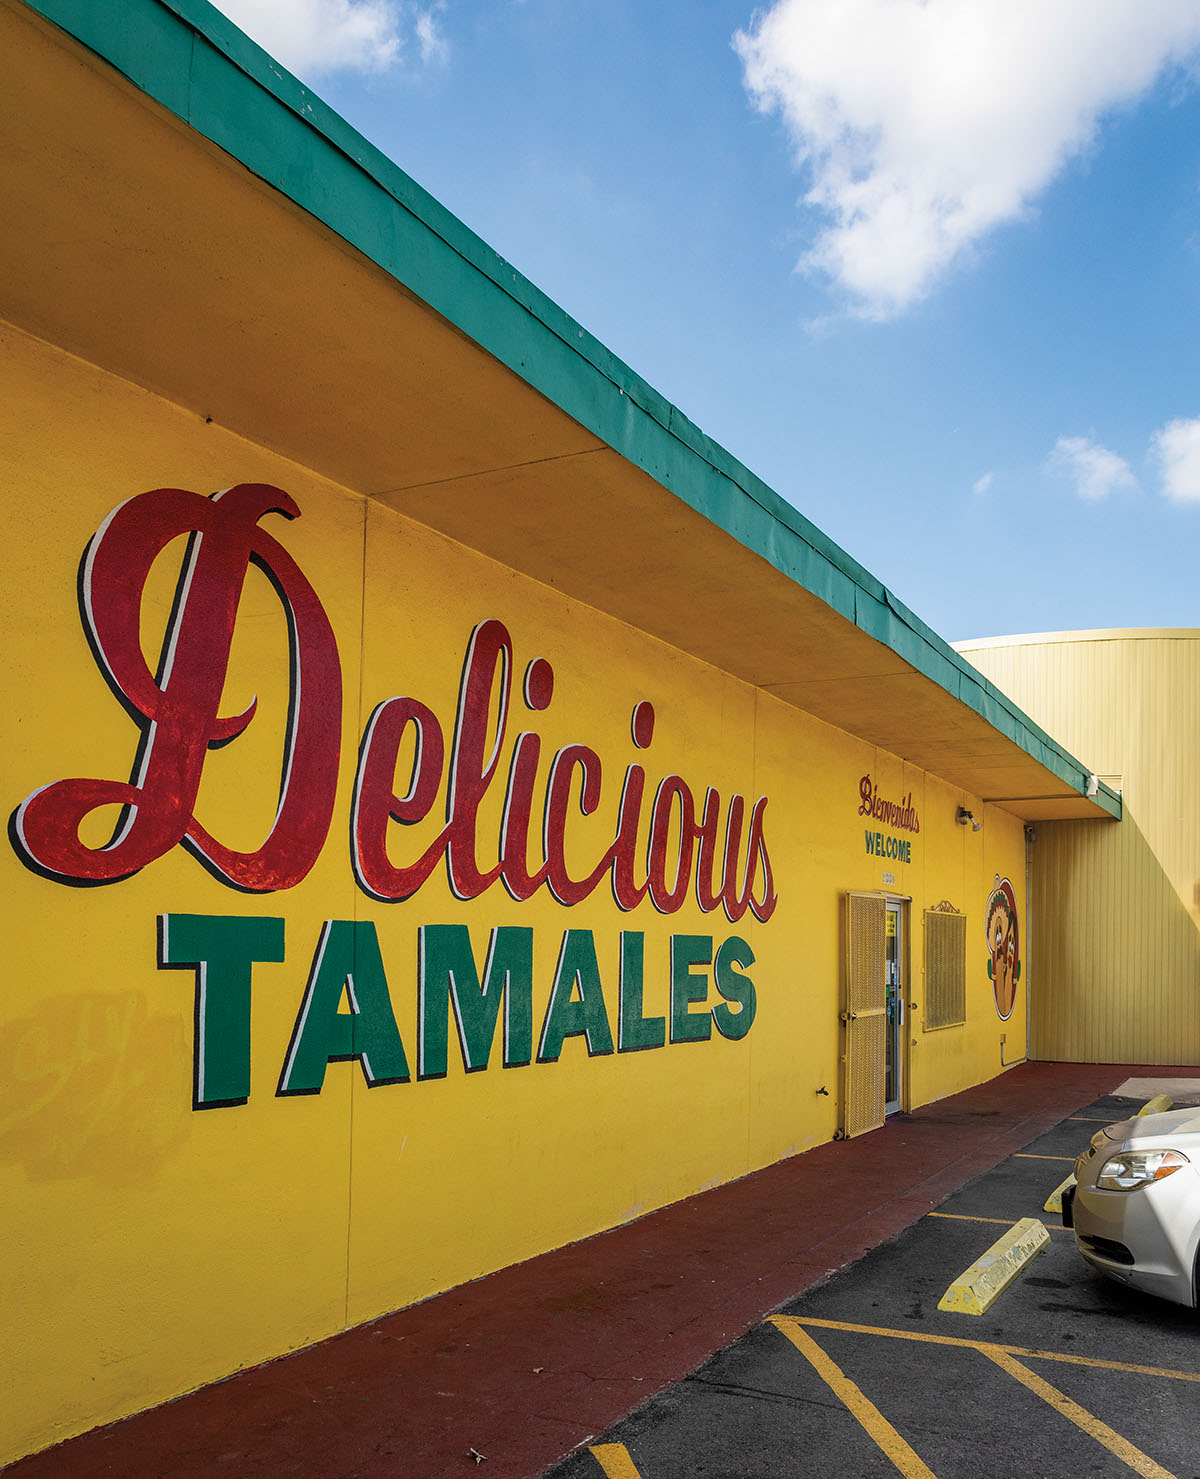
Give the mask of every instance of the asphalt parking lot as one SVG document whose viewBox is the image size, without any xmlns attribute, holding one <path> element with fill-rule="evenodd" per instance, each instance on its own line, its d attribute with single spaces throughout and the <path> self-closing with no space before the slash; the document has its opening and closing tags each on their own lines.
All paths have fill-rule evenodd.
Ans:
<svg viewBox="0 0 1200 1479">
<path fill-rule="evenodd" d="M 1010 1479 L 1014 1476 L 1145 1476 L 1149 1479 L 1200 1479 L 1200 1314 L 1126 1289 L 1096 1274 L 1076 1253 L 1073 1236 L 1042 1204 L 1069 1173 L 1075 1155 L 1102 1124 L 1129 1116 L 1138 1104 L 1106 1096 L 1073 1115 L 961 1189 L 906 1231 L 794 1301 L 550 1471 L 553 1479 L 681 1479 L 685 1476 L 755 1479 L 802 1474 L 865 1479 L 899 1474 L 947 1479 Z M 950 1313 L 936 1307 L 947 1287 L 1017 1220 L 1041 1218 L 1050 1240 L 984 1315 Z"/>
</svg>

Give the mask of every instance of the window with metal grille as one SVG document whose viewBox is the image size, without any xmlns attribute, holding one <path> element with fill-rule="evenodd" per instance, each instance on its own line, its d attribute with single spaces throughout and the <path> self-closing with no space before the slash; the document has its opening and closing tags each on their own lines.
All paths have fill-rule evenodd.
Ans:
<svg viewBox="0 0 1200 1479">
<path fill-rule="evenodd" d="M 960 1025 L 965 1021 L 966 987 L 966 915 L 940 906 L 924 913 L 925 949 L 925 1001 L 924 1028 L 928 1030 Z"/>
</svg>

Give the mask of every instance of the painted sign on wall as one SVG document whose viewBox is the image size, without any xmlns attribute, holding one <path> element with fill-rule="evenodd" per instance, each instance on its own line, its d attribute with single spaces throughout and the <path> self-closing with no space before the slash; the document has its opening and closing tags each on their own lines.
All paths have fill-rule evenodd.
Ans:
<svg viewBox="0 0 1200 1479">
<path fill-rule="evenodd" d="M 919 814 L 913 804 L 911 791 L 902 801 L 891 801 L 881 795 L 869 772 L 860 778 L 858 815 L 868 817 L 886 826 L 916 834 L 920 832 Z M 870 856 L 878 857 L 901 863 L 912 863 L 912 840 L 869 828 L 864 832 L 866 853 Z"/>
<path fill-rule="evenodd" d="M 466 924 L 439 924 L 418 928 L 416 1080 L 442 1079 L 448 1074 L 449 1020 L 454 1022 L 465 1072 L 487 1070 L 500 1023 L 504 1069 L 557 1062 L 569 1037 L 580 1037 L 590 1058 L 708 1040 L 714 1031 L 731 1041 L 746 1037 L 756 1017 L 755 982 L 744 972 L 756 959 L 747 941 L 735 935 L 718 943 L 711 936 L 672 934 L 664 963 L 670 987 L 667 1015 L 648 1014 L 644 1001 L 645 937 L 641 931 L 621 931 L 615 1044 L 593 931 L 583 928 L 563 932 L 547 1004 L 534 1045 L 534 929 L 505 925 L 492 929 L 483 961 L 476 960 Z M 327 920 L 320 933 L 275 1091 L 276 1098 L 320 1094 L 331 1062 L 358 1062 L 368 1088 L 410 1083 L 414 1076 L 397 1021 L 376 927 L 371 921 Z M 164 913 L 159 920 L 159 967 L 196 971 L 193 1049 L 193 1109 L 224 1108 L 247 1103 L 251 1090 L 251 1032 L 254 965 L 285 960 L 284 919 Z M 708 1006 L 709 971 L 719 1002 Z"/>
<path fill-rule="evenodd" d="M 310 873 L 328 842 L 336 808 L 343 698 L 342 664 L 332 625 L 312 584 L 279 540 L 260 526 L 268 513 L 295 520 L 301 511 L 289 494 L 267 484 L 242 484 L 208 498 L 181 489 L 158 489 L 132 498 L 109 513 L 84 552 L 79 581 L 81 617 L 94 659 L 141 734 L 126 779 L 73 776 L 50 781 L 25 798 L 13 814 L 9 836 L 25 866 L 54 882 L 79 887 L 119 884 L 181 846 L 226 886 L 250 894 L 292 889 Z M 618 789 L 598 750 L 585 742 L 565 744 L 543 759 L 541 736 L 530 726 L 507 739 L 519 707 L 528 726 L 553 703 L 556 671 L 544 655 L 530 658 L 518 683 L 515 641 L 502 621 L 487 617 L 467 637 L 455 713 L 444 717 L 414 694 L 394 695 L 374 705 L 359 747 L 348 821 L 349 863 L 361 892 L 385 906 L 414 898 L 442 866 L 453 898 L 473 901 L 498 884 L 519 904 L 543 891 L 570 909 L 606 885 L 623 914 L 648 903 L 663 916 L 677 913 L 690 898 L 702 913 L 770 920 L 778 901 L 764 827 L 767 800 L 694 787 L 673 772 L 653 781 L 638 759 L 625 764 Z M 557 1062 L 566 1038 L 580 1036 L 591 1056 L 746 1035 L 755 1020 L 754 952 L 740 935 L 674 933 L 656 971 L 670 983 L 665 1015 L 644 1011 L 645 934 L 621 930 L 614 1037 L 592 930 L 565 929 L 535 1045 L 532 927 L 492 928 L 485 959 L 476 960 L 465 923 L 418 926 L 416 1078 L 445 1077 L 451 1016 L 467 1073 L 486 1068 L 502 1020 L 504 1067 Z M 279 778 L 251 774 L 250 784 L 278 785 L 274 819 L 257 848 L 236 850 L 196 820 L 197 799 L 209 751 L 235 744 L 255 720 L 257 699 L 236 714 L 220 714 L 244 581 L 252 564 L 266 575 L 287 619 L 290 686 Z M 375 924 L 328 918 L 316 943 L 276 1093 L 281 1097 L 320 1093 L 329 1062 L 357 1060 L 369 1087 L 410 1082 L 410 1058 L 398 1029 Z M 193 1107 L 244 1105 L 250 1092 L 252 978 L 255 963 L 284 961 L 285 920 L 166 912 L 158 918 L 159 967 L 196 971 Z M 155 668 L 143 652 L 142 609 L 152 566 L 181 535 L 187 542 Z M 629 741 L 639 756 L 652 748 L 657 715 L 650 699 L 631 709 Z M 571 820 L 604 813 L 612 819 L 585 867 Z M 80 832 L 102 808 L 119 809 L 112 835 L 104 843 L 86 842 Z M 404 851 L 411 825 L 433 817 L 440 802 L 445 821 L 423 848 Z M 504 796 L 498 828 L 481 823 L 485 800 Z M 709 973 L 718 1001 L 708 1005 Z"/>
<path fill-rule="evenodd" d="M 989 954 L 988 973 L 991 980 L 997 1013 L 1002 1020 L 1007 1020 L 1012 1014 L 1021 973 L 1018 913 L 1015 893 L 1011 881 L 996 874 L 994 886 L 988 897 L 985 914 Z"/>
<path fill-rule="evenodd" d="M 859 782 L 860 802 L 857 815 L 869 817 L 885 825 L 917 834 L 921 830 L 918 810 L 913 804 L 911 791 L 900 802 L 881 797 L 878 787 L 869 773 L 863 775 Z"/>
<path fill-rule="evenodd" d="M 25 864 L 61 883 L 85 886 L 120 882 L 180 845 L 190 851 L 222 882 L 246 892 L 290 889 L 310 872 L 329 835 L 338 783 L 342 680 L 336 639 L 316 592 L 282 544 L 259 526 L 269 512 L 294 520 L 301 512 L 289 494 L 265 484 L 242 484 L 209 498 L 179 489 L 160 489 L 131 498 L 110 513 L 86 549 L 80 577 L 80 607 L 89 645 L 110 686 L 142 733 L 128 780 L 76 777 L 51 781 L 28 796 L 14 814 L 10 835 Z M 598 751 L 583 742 L 559 747 L 540 780 L 541 741 L 535 730 L 521 730 L 510 749 L 500 836 L 478 836 L 479 807 L 499 778 L 513 703 L 514 643 L 503 623 L 491 618 L 477 624 L 467 643 L 456 715 L 450 724 L 414 695 L 391 696 L 374 707 L 360 746 L 350 830 L 353 872 L 362 890 L 381 903 L 410 899 L 443 862 L 455 898 L 472 900 L 500 882 L 512 898 L 523 902 L 544 887 L 563 905 L 577 905 L 607 880 L 618 909 L 630 912 L 647 898 L 661 914 L 675 913 L 692 892 L 701 912 L 769 920 L 778 903 L 763 824 L 768 799 L 697 791 L 679 774 L 662 776 L 650 800 L 646 768 L 629 763 L 617 798 Z M 244 579 L 251 562 L 266 574 L 283 605 L 290 637 L 291 699 L 275 820 L 258 849 L 236 852 L 205 830 L 194 814 L 207 752 L 237 741 L 254 719 L 255 703 L 234 716 L 218 714 Z M 154 560 L 181 534 L 189 538 L 156 671 L 147 664 L 138 638 L 142 596 Z M 585 872 L 570 871 L 565 843 L 571 813 L 591 816 L 607 800 L 614 814 L 612 840 Z M 395 858 L 389 850 L 406 826 L 429 816 L 442 795 L 446 825 L 419 856 Z M 554 694 L 554 669 L 537 656 L 526 667 L 519 697 L 530 715 L 548 709 Z M 92 812 L 116 804 L 122 811 L 111 840 L 99 847 L 81 841 L 80 826 Z M 648 750 L 656 729 L 653 705 L 645 699 L 631 713 L 632 743 Z M 398 756 L 410 728 L 417 738 L 411 776 L 403 795 L 393 788 Z M 538 809 L 543 858 L 531 869 L 527 854 Z"/>
</svg>

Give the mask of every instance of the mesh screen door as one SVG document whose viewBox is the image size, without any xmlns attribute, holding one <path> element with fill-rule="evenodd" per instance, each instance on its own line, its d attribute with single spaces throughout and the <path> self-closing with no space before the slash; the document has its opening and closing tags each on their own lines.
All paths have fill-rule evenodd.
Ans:
<svg viewBox="0 0 1200 1479">
<path fill-rule="evenodd" d="M 886 943 L 886 900 L 874 895 L 847 893 L 845 900 L 845 926 L 846 956 L 843 1018 L 845 1025 L 844 1077 L 842 1101 L 843 1131 L 847 1139 L 882 1125 L 885 1117 L 884 1072 L 886 1021 L 885 975 Z"/>
</svg>

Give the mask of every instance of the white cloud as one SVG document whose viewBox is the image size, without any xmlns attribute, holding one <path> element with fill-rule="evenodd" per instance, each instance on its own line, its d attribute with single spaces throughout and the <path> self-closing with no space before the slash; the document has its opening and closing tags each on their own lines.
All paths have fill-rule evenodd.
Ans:
<svg viewBox="0 0 1200 1479">
<path fill-rule="evenodd" d="M 446 60 L 449 48 L 448 44 L 440 29 L 434 8 L 418 11 L 415 21 L 415 31 L 423 63 Z M 436 9 L 444 8 L 439 4 Z"/>
<path fill-rule="evenodd" d="M 1020 217 L 1071 156 L 1090 143 L 1101 114 L 1144 93 L 1167 66 L 1188 62 L 1200 48 L 1200 6 L 1193 0 L 906 0 L 777 0 L 733 39 L 744 65 L 746 86 L 760 109 L 782 114 L 800 164 L 812 174 L 806 201 L 831 218 L 800 265 L 826 274 L 850 294 L 861 317 L 891 318 L 928 293 L 940 273 L 997 225 Z"/>
<path fill-rule="evenodd" d="M 1072 480 L 1080 497 L 1092 501 L 1099 500 L 1120 489 L 1137 487 L 1136 480 L 1127 462 L 1117 454 L 1085 437 L 1060 437 L 1046 462 L 1047 468 Z"/>
<path fill-rule="evenodd" d="M 1151 443 L 1161 462 L 1163 479 L 1163 490 L 1169 500 L 1184 503 L 1200 503 L 1200 418 L 1192 420 L 1175 420 L 1170 422 L 1153 436 Z"/>
<path fill-rule="evenodd" d="M 288 69 L 305 79 L 340 70 L 375 72 L 386 70 L 398 60 L 403 48 L 401 7 L 392 0 L 216 0 L 218 7 Z M 418 41 L 420 22 L 425 12 L 418 16 Z"/>
<path fill-rule="evenodd" d="M 989 471 L 984 474 L 976 480 L 972 486 L 972 492 L 978 496 L 982 496 L 986 494 L 990 487 L 993 481 L 994 474 Z"/>
</svg>

